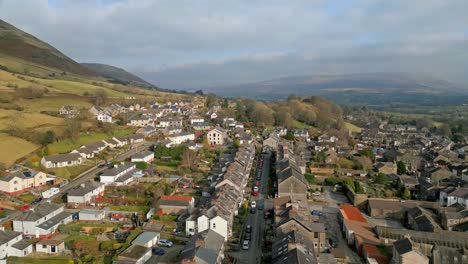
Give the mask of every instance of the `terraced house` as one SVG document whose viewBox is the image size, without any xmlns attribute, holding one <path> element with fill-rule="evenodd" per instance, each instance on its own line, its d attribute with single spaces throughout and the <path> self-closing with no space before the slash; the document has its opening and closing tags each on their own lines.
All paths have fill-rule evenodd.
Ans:
<svg viewBox="0 0 468 264">
<path fill-rule="evenodd" d="M 33 170 L 29 169 L 20 169 L 13 172 L 8 176 L 0 178 L 0 191 L 10 195 L 17 195 L 25 191 L 35 188 L 39 188 L 45 186 L 47 179 L 47 175 L 43 172 Z"/>
</svg>

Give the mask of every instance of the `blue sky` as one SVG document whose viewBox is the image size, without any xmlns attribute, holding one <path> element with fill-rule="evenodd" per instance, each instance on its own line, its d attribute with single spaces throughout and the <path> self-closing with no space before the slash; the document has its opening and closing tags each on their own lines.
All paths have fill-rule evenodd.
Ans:
<svg viewBox="0 0 468 264">
<path fill-rule="evenodd" d="M 72 0 L 0 0 L 0 18 L 46 41 L 79 62 L 99 62 L 123 67 L 142 76 L 163 87 L 177 89 L 190 89 L 249 82 L 293 75 L 316 74 L 335 74 L 365 72 L 405 72 L 430 75 L 455 82 L 467 84 L 468 48 L 467 16 L 468 0 L 430 0 L 418 1 L 396 0 L 355 0 L 351 1 L 305 0 L 263 0 L 95 0 L 76 1 Z"/>
</svg>

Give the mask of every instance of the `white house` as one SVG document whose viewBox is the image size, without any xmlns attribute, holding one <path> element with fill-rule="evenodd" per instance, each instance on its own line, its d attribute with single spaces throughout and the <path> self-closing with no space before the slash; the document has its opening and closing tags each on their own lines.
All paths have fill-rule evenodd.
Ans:
<svg viewBox="0 0 468 264">
<path fill-rule="evenodd" d="M 13 231 L 5 230 L 1 229 L 0 232 L 0 262 L 7 257 L 11 256 L 22 257 L 29 255 L 33 251 L 32 244 L 24 240 L 23 239 L 22 233 Z"/>
<path fill-rule="evenodd" d="M 201 123 L 205 122 L 205 119 L 199 116 L 191 116 L 189 120 L 190 120 L 190 124 L 193 125 L 195 123 Z"/>
<path fill-rule="evenodd" d="M 448 187 L 443 190 L 440 191 L 439 197 L 439 201 L 440 205 L 445 206 L 450 206 L 457 203 L 466 206 L 468 205 L 468 188 L 460 187 Z"/>
<path fill-rule="evenodd" d="M 104 193 L 105 188 L 104 184 L 98 182 L 91 181 L 84 183 L 77 187 L 68 191 L 67 198 L 67 202 L 68 206 L 77 207 L 82 207 L 92 202 L 94 198 L 102 196 Z"/>
<path fill-rule="evenodd" d="M 64 211 L 64 206 L 62 205 L 51 203 L 43 203 L 36 206 L 36 207 L 26 211 L 23 211 L 21 215 L 13 221 L 13 230 L 22 233 L 26 236 L 33 236 L 39 238 L 48 238 L 58 231 L 58 226 L 62 224 L 67 224 L 72 221 L 72 214 L 68 212 Z"/>
<path fill-rule="evenodd" d="M 100 176 L 100 182 L 105 184 L 106 185 L 112 184 L 117 186 L 122 185 L 126 185 L 132 181 L 133 181 L 133 174 L 137 173 L 136 165 L 132 163 L 127 162 L 123 162 L 119 164 L 115 164 L 113 168 L 105 170 Z"/>
<path fill-rule="evenodd" d="M 210 230 L 212 230 L 224 237 L 224 241 L 226 242 L 229 236 L 228 223 L 225 219 L 220 216 L 215 216 L 214 218 L 210 219 L 209 223 L 210 227 Z"/>
<path fill-rule="evenodd" d="M 41 159 L 41 165 L 45 168 L 56 168 L 81 165 L 84 160 L 84 158 L 78 153 L 68 153 L 66 154 L 61 154 L 46 156 Z"/>
<path fill-rule="evenodd" d="M 42 240 L 36 243 L 36 252 L 40 252 L 50 254 L 56 254 L 65 251 L 65 246 L 64 241 L 60 240 L 46 239 L 47 240 Z"/>
<path fill-rule="evenodd" d="M 225 130 L 219 127 L 216 127 L 208 132 L 207 135 L 208 143 L 212 145 L 223 145 L 227 137 L 227 134 Z"/>
<path fill-rule="evenodd" d="M 154 160 L 154 152 L 150 151 L 143 151 L 138 153 L 137 153 L 132 156 L 131 158 L 131 162 L 144 162 L 149 164 L 153 162 Z"/>
<path fill-rule="evenodd" d="M 128 263 L 143 264 L 148 262 L 152 255 L 152 250 L 149 248 L 143 246 L 137 245 L 132 245 L 124 251 L 118 256 L 118 260 L 123 262 L 124 263 Z"/>
<path fill-rule="evenodd" d="M 195 140 L 195 134 L 193 133 L 187 132 L 183 132 L 181 133 L 175 134 L 167 137 L 167 139 L 171 141 L 173 144 L 178 145 L 187 141 L 194 140 Z"/>
<path fill-rule="evenodd" d="M 104 112 L 100 112 L 102 113 L 99 113 L 96 117 L 97 120 L 102 122 L 105 123 L 112 123 L 113 121 L 112 115 L 109 114 Z"/>
<path fill-rule="evenodd" d="M 132 241 L 132 245 L 138 245 L 143 246 L 149 248 L 151 248 L 156 245 L 160 238 L 160 233 L 156 232 L 143 232 L 136 238 Z"/>
<path fill-rule="evenodd" d="M 135 117 L 130 119 L 127 125 L 130 126 L 143 127 L 148 126 L 152 126 L 154 125 L 154 121 L 152 118 L 146 117 Z"/>
<path fill-rule="evenodd" d="M 81 210 L 78 215 L 79 220 L 82 221 L 99 221 L 104 219 L 105 217 L 105 211 L 103 210 Z"/>
</svg>

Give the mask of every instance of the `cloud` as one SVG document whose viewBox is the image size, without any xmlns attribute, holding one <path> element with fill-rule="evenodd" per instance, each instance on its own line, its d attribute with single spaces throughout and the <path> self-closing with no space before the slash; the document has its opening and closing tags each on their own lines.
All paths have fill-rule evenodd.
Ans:
<svg viewBox="0 0 468 264">
<path fill-rule="evenodd" d="M 468 18 L 465 13 L 468 8 L 468 1 L 442 0 L 425 0 L 423 4 L 419 1 L 396 0 L 314 1 L 303 0 L 281 1 L 225 0 L 221 1 L 205 0 L 137 0 L 102 0 L 96 1 L 48 0 L 0 0 L 0 17 L 50 43 L 71 57 L 79 61 L 108 63 L 135 71 L 157 84 L 171 88 L 192 88 L 210 85 L 219 85 L 254 81 L 289 75 L 319 73 L 324 74 L 374 71 L 379 70 L 420 72 L 427 73 L 457 81 L 468 83 L 465 72 L 467 68 Z"/>
</svg>

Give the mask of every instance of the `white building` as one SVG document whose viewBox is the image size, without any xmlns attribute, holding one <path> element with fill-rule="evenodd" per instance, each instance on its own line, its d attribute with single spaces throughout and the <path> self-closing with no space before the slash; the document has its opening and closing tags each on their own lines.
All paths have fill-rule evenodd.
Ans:
<svg viewBox="0 0 468 264">
<path fill-rule="evenodd" d="M 72 221 L 72 214 L 68 212 L 64 211 L 64 206 L 62 205 L 51 203 L 42 203 L 36 207 L 29 210 L 25 211 L 17 218 L 13 222 L 13 230 L 22 233 L 26 236 L 32 236 L 38 238 L 48 238 L 52 236 L 57 230 L 58 226 L 62 224 L 66 224 Z"/>
<path fill-rule="evenodd" d="M 103 210 L 81 210 L 78 217 L 80 221 L 99 221 L 104 219 L 105 217 L 105 211 Z"/>
<path fill-rule="evenodd" d="M 212 145 L 223 145 L 227 137 L 227 134 L 225 130 L 219 127 L 216 127 L 208 132 L 207 135 L 208 143 Z"/>
<path fill-rule="evenodd" d="M 191 140 L 195 140 L 195 134 L 193 133 L 187 132 L 183 132 L 181 133 L 175 134 L 167 137 L 167 139 L 171 141 L 174 145 L 178 145 L 180 144 Z"/>
<path fill-rule="evenodd" d="M 22 257 L 29 255 L 33 250 L 32 244 L 24 240 L 23 239 L 22 233 L 13 231 L 5 230 L 0 230 L 0 263 L 4 259 L 11 256 Z"/>
<path fill-rule="evenodd" d="M 144 162 L 149 164 L 153 162 L 154 160 L 154 152 L 150 151 L 143 151 L 138 153 L 137 153 L 132 156 L 131 158 L 131 162 Z"/>
<path fill-rule="evenodd" d="M 65 246 L 64 241 L 60 240 L 46 239 L 47 240 L 42 240 L 36 243 L 36 252 L 40 252 L 48 254 L 57 254 L 62 252 L 65 251 Z"/>
<path fill-rule="evenodd" d="M 85 206 L 93 201 L 97 197 L 103 196 L 105 189 L 105 185 L 102 183 L 91 181 L 88 182 L 84 183 L 77 187 L 68 191 L 67 198 L 67 202 L 68 206 L 79 207 Z"/>
<path fill-rule="evenodd" d="M 229 236 L 228 223 L 225 219 L 220 216 L 215 216 L 214 218 L 210 219 L 209 226 L 210 224 L 210 230 L 212 230 L 224 237 L 224 239 L 226 242 Z"/>
<path fill-rule="evenodd" d="M 126 185 L 133 181 L 133 174 L 136 174 L 138 171 L 135 164 L 127 162 L 123 162 L 119 164 L 115 164 L 113 168 L 105 170 L 100 176 L 100 182 L 105 184 L 106 185 L 110 185 L 110 184 L 119 186 L 122 185 Z"/>
<path fill-rule="evenodd" d="M 56 168 L 81 165 L 84 160 L 85 160 L 79 153 L 69 153 L 65 154 L 61 154 L 46 156 L 41 159 L 41 165 L 45 168 Z"/>
<path fill-rule="evenodd" d="M 112 115 L 111 115 L 107 113 L 99 113 L 96 117 L 97 120 L 102 122 L 105 123 L 112 123 L 113 121 Z"/>
<path fill-rule="evenodd" d="M 149 248 L 153 248 L 151 247 L 156 246 L 160 238 L 160 233 L 156 232 L 143 232 L 136 238 L 132 241 L 132 245 L 138 245 L 143 246 Z"/>
</svg>

